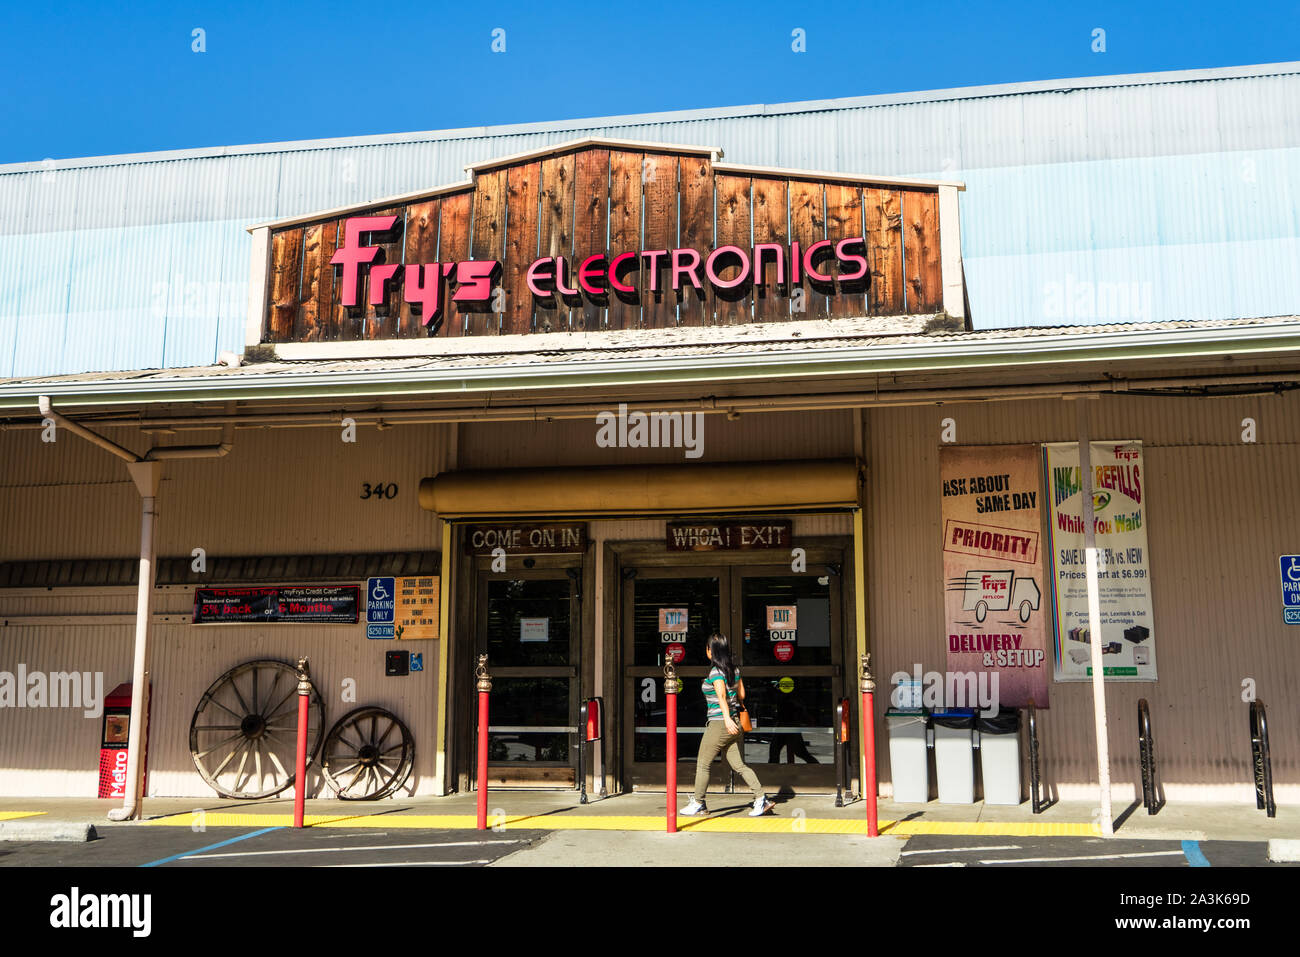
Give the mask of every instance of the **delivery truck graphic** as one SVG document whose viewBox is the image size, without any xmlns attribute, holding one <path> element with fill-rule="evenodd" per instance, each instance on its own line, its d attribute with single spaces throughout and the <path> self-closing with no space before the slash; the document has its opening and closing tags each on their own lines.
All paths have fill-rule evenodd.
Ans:
<svg viewBox="0 0 1300 957">
<path fill-rule="evenodd" d="M 990 610 L 1002 612 L 1015 607 L 1022 623 L 1028 622 L 1031 613 L 1039 608 L 1040 592 L 1033 578 L 1016 577 L 1013 570 L 967 570 L 965 580 L 956 580 L 956 585 L 963 593 L 963 610 L 974 611 L 976 620 L 982 624 Z"/>
</svg>

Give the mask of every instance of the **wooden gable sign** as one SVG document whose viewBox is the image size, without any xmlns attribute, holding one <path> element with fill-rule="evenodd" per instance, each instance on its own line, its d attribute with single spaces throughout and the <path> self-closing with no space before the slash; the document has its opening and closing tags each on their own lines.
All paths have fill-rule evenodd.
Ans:
<svg viewBox="0 0 1300 957">
<path fill-rule="evenodd" d="M 669 328 L 853 317 L 948 314 L 963 317 L 955 183 L 894 180 L 722 164 L 719 149 L 586 140 L 472 166 L 465 184 L 262 227 L 267 261 L 259 342 L 289 343 Z"/>
</svg>

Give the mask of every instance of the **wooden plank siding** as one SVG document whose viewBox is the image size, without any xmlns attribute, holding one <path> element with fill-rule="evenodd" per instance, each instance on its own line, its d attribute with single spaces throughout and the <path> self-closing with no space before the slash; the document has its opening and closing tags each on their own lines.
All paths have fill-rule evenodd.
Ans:
<svg viewBox="0 0 1300 957">
<path fill-rule="evenodd" d="M 298 227 L 276 234 L 272 240 L 272 259 L 269 279 L 271 286 L 269 301 L 269 328 L 272 341 L 284 342 L 292 340 L 295 320 L 298 312 L 304 228 Z"/>
<path fill-rule="evenodd" d="M 864 193 L 864 211 L 871 269 L 871 281 L 868 292 L 868 315 L 897 315 L 903 313 L 903 265 L 902 261 L 900 197 L 898 191 L 881 189 L 866 189 Z"/>
<path fill-rule="evenodd" d="M 792 179 L 789 184 L 791 243 L 799 243 L 801 264 L 804 260 L 804 253 L 814 243 L 826 238 L 823 184 Z M 825 318 L 827 314 L 827 296 L 831 289 L 827 284 L 813 282 L 801 266 L 800 282 L 792 285 L 791 319 L 801 320 Z M 802 305 L 795 300 L 796 290 L 802 295 Z"/>
<path fill-rule="evenodd" d="M 667 267 L 667 252 L 677 246 L 678 213 L 678 160 L 676 156 L 646 153 L 643 160 L 642 170 L 644 210 L 641 248 L 645 250 L 664 250 L 665 255 L 656 259 L 656 268 L 652 269 L 648 260 L 642 259 L 638 284 L 642 309 L 642 326 L 649 328 L 670 328 L 677 325 L 677 304 L 670 287 L 671 272 Z"/>
<path fill-rule="evenodd" d="M 751 178 L 718 174 L 715 178 L 717 247 L 735 246 L 745 251 L 747 257 L 752 255 L 751 238 Z M 751 307 L 752 283 L 746 282 L 735 289 L 715 289 L 715 322 L 719 325 L 734 325 L 752 322 Z M 725 282 L 733 280 L 742 272 L 742 265 L 733 254 L 717 259 L 715 274 Z"/>
<path fill-rule="evenodd" d="M 943 290 L 937 189 L 877 186 L 758 172 L 716 173 L 706 156 L 592 146 L 478 172 L 472 187 L 272 230 L 266 329 L 270 343 L 629 329 L 934 313 L 942 308 Z M 341 270 L 329 261 L 342 242 L 348 217 L 395 215 L 394 227 L 367 239 L 380 250 L 358 279 L 359 307 L 341 305 Z M 388 280 L 381 304 L 368 303 L 376 266 L 443 263 L 441 313 L 432 325 L 405 300 L 401 268 Z M 473 259 L 500 262 L 489 302 L 454 303 L 457 281 L 450 264 Z M 741 248 L 750 262 L 750 279 L 733 290 L 714 289 L 705 274 L 709 253 L 724 246 Z M 636 288 L 631 294 L 609 289 L 604 273 L 590 281 L 605 291 L 596 297 L 581 291 L 577 271 L 588 256 L 603 256 L 606 273 L 612 257 L 637 252 L 621 265 L 617 279 Z M 579 295 L 533 296 L 527 285 L 528 269 L 538 257 L 560 257 L 568 263 L 562 277 L 547 279 L 543 286 L 579 288 Z M 866 280 L 842 282 L 834 245 L 860 235 L 866 244 L 848 250 L 865 255 L 870 266 Z M 695 250 L 702 287 L 671 290 L 674 248 Z M 800 246 L 799 283 L 789 262 L 779 271 L 769 251 L 760 273 L 755 269 L 755 245 Z M 811 244 L 829 240 L 812 265 L 833 278 L 828 283 L 810 278 L 803 259 Z M 735 278 L 743 267 L 734 254 L 719 257 L 715 270 L 722 280 Z M 639 252 L 662 249 L 656 264 Z"/>
<path fill-rule="evenodd" d="M 609 258 L 624 252 L 635 252 L 640 249 L 643 164 L 644 153 L 611 151 L 609 159 L 609 236 L 605 265 L 609 266 Z M 602 297 L 607 303 L 605 327 L 609 329 L 631 329 L 640 326 L 641 310 L 637 295 L 619 292 L 604 280 L 595 280 L 592 285 L 609 291 Z M 586 254 L 578 253 L 575 270 L 587 256 L 599 253 L 601 249 L 593 246 Z M 618 278 L 627 285 L 628 272 Z M 631 278 L 637 277 L 633 270 Z"/>
<path fill-rule="evenodd" d="M 834 243 L 846 238 L 863 236 L 862 190 L 856 186 L 842 185 L 827 183 L 824 190 L 826 214 L 826 238 Z M 839 279 L 841 272 L 853 273 L 853 269 L 841 270 L 838 258 L 834 258 L 835 247 L 831 246 L 832 259 L 826 267 L 819 267 L 821 271 L 835 276 L 834 293 L 828 298 L 827 311 L 830 318 L 866 316 L 866 279 L 844 282 Z"/>
<path fill-rule="evenodd" d="M 703 260 L 714 245 L 714 176 L 711 162 L 705 158 L 693 156 L 682 156 L 679 161 L 679 220 L 678 247 L 694 249 L 700 254 L 702 275 Z M 699 326 L 713 323 L 714 304 L 711 291 L 706 283 L 697 291 L 684 276 L 678 294 L 679 325 Z"/>
<path fill-rule="evenodd" d="M 545 159 L 541 165 L 541 191 L 539 231 L 539 256 L 572 258 L 574 250 L 575 179 L 576 161 L 574 154 L 570 153 Z M 564 301 L 564 297 L 557 293 L 549 298 L 539 299 L 529 296 L 532 301 L 534 331 L 544 333 L 568 330 L 571 304 Z"/>
<path fill-rule="evenodd" d="M 608 216 L 610 161 L 610 151 L 606 149 L 593 149 L 578 154 L 575 178 L 575 219 L 574 224 L 575 250 L 590 255 L 605 250 Z M 592 302 L 589 297 L 582 296 L 571 311 L 569 328 L 574 331 L 596 331 L 603 327 L 604 304 Z M 566 287 L 577 289 L 576 262 L 572 274 L 566 277 Z"/>
<path fill-rule="evenodd" d="M 442 197 L 441 202 L 437 261 L 443 263 L 464 261 L 470 258 L 470 236 L 472 225 L 471 213 L 474 193 L 468 191 Z M 444 336 L 459 336 L 464 334 L 471 317 L 460 305 L 453 300 L 451 284 L 444 280 L 442 306 L 442 320 L 437 334 Z"/>
<path fill-rule="evenodd" d="M 752 181 L 752 204 L 753 244 L 774 243 L 786 247 L 789 241 L 788 181 L 784 180 L 755 177 Z M 789 288 L 790 276 L 787 270 L 780 274 L 776 265 L 769 259 L 764 262 L 761 276 L 756 274 L 754 294 L 754 319 L 758 322 L 784 321 L 790 318 Z"/>
<path fill-rule="evenodd" d="M 406 207 L 404 263 L 436 263 L 438 259 L 438 243 L 441 201 L 438 197 L 425 202 L 412 204 Z M 403 295 L 399 313 L 399 338 L 416 338 L 434 334 L 437 327 L 430 329 L 425 326 L 426 317 L 417 313 Z"/>
<path fill-rule="evenodd" d="M 504 309 L 500 332 L 504 334 L 522 334 L 532 332 L 532 297 L 526 283 L 526 272 L 537 256 L 541 163 L 535 162 L 506 169 L 506 220 L 504 260 L 502 266 L 501 285 L 504 292 Z"/>
<path fill-rule="evenodd" d="M 507 200 L 506 187 L 507 169 L 501 168 L 479 174 L 476 181 L 472 204 L 471 258 L 475 260 L 504 260 Z M 463 335 L 499 334 L 502 317 L 494 308 L 495 291 L 501 280 L 499 276 L 493 284 L 494 294 L 488 302 L 461 303 L 462 310 L 467 316 Z"/>
<path fill-rule="evenodd" d="M 938 196 L 936 192 L 906 191 L 902 193 L 902 220 L 904 224 L 905 310 L 913 314 L 926 314 L 941 311 L 943 301 L 938 219 Z"/>
</svg>

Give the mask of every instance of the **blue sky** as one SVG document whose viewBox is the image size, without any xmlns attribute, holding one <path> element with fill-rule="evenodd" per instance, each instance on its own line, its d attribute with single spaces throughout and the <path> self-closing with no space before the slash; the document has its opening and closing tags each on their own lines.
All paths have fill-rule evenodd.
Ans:
<svg viewBox="0 0 1300 957">
<path fill-rule="evenodd" d="M 215 4 L 172 2 L 25 4 L 0 0 L 0 163 L 131 152 L 502 124 L 640 112 L 811 99 L 1057 78 L 1300 60 L 1300 2 L 1208 3 L 938 3 L 720 3 L 662 0 L 658 3 L 441 3 L 395 2 L 282 4 L 269 0 Z M 804 30 L 806 52 L 791 50 L 795 29 Z M 193 52 L 193 30 L 202 29 L 206 52 Z M 1092 51 L 1096 29 L 1105 30 L 1105 52 Z M 496 29 L 504 30 L 505 52 L 491 50 Z"/>
</svg>

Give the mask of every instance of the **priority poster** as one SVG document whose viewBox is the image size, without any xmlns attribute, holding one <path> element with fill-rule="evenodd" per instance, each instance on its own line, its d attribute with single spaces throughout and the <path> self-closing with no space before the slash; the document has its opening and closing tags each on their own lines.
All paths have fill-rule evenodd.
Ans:
<svg viewBox="0 0 1300 957">
<path fill-rule="evenodd" d="M 954 684 L 956 676 L 985 673 L 985 686 L 992 690 L 996 674 L 997 703 L 1004 707 L 1047 706 L 1049 686 L 1045 620 L 1049 614 L 1042 586 L 1040 456 L 1037 445 L 971 447 L 945 446 L 940 449 L 948 682 Z"/>
</svg>

